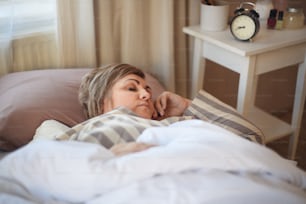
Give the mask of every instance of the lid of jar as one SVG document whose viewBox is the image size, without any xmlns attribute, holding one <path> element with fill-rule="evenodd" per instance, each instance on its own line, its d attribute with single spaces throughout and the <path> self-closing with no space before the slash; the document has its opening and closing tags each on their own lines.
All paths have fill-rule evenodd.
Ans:
<svg viewBox="0 0 306 204">
<path fill-rule="evenodd" d="M 296 8 L 290 7 L 286 10 L 291 13 L 296 13 L 301 12 L 302 9 L 300 8 Z"/>
</svg>

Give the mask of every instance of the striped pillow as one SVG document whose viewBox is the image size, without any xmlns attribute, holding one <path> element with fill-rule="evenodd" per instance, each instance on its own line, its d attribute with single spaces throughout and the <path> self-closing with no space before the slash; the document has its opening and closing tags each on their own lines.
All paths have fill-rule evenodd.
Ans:
<svg viewBox="0 0 306 204">
<path fill-rule="evenodd" d="M 263 144 L 264 142 L 264 136 L 261 130 L 248 120 L 239 113 L 238 114 L 237 110 L 221 101 L 208 93 L 202 90 L 201 90 L 193 101 L 191 106 L 185 111 L 184 115 L 189 116 L 194 116 L 195 118 L 215 124 L 233 132 L 247 139 Z"/>
<path fill-rule="evenodd" d="M 75 140 L 80 141 L 100 144 L 107 148 L 111 148 L 115 144 L 130 142 L 135 141 L 142 132 L 146 129 L 150 127 L 154 127 L 167 126 L 175 122 L 188 119 L 191 119 L 191 117 L 173 117 L 165 119 L 161 121 L 147 119 L 137 116 L 131 111 L 123 107 L 120 107 L 104 114 L 97 116 L 75 126 L 64 133 L 56 136 L 56 140 Z"/>
</svg>

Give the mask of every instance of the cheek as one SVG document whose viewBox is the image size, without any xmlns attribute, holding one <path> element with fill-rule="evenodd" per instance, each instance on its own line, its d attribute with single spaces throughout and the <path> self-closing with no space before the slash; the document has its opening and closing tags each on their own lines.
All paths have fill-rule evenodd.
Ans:
<svg viewBox="0 0 306 204">
<path fill-rule="evenodd" d="M 155 110 L 155 108 L 153 102 L 151 102 L 150 107 L 150 111 L 152 115 L 153 115 L 153 114 Z"/>
<path fill-rule="evenodd" d="M 133 96 L 134 95 L 128 94 L 121 94 L 123 93 L 117 94 L 116 93 L 112 96 L 112 100 L 113 108 L 115 108 L 119 106 L 125 106 L 129 108 L 132 108 L 130 107 L 133 101 L 134 101 Z"/>
<path fill-rule="evenodd" d="M 111 98 L 105 98 L 103 101 L 102 107 L 103 105 L 102 109 L 104 114 L 105 113 L 111 111 L 113 108 L 113 104 Z"/>
<path fill-rule="evenodd" d="M 155 107 L 152 100 L 151 104 L 151 108 L 153 112 L 155 109 Z"/>
</svg>

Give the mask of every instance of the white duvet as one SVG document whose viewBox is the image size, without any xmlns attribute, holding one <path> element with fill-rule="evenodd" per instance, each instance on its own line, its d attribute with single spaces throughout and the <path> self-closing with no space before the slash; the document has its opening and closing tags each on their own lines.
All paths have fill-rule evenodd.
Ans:
<svg viewBox="0 0 306 204">
<path fill-rule="evenodd" d="M 100 145 L 73 141 L 63 141 L 37 140 L 2 159 L 0 163 L 0 203 L 76 203 L 105 204 L 118 203 L 171 203 L 176 204 L 201 203 L 270 203 L 297 203 L 306 204 L 306 174 L 291 162 L 282 158 L 274 152 L 262 146 L 241 138 L 228 131 L 214 125 L 197 120 L 190 120 L 176 123 L 168 127 L 147 128 L 137 141 L 158 145 L 148 150 L 119 157 L 115 157 L 112 153 Z"/>
</svg>

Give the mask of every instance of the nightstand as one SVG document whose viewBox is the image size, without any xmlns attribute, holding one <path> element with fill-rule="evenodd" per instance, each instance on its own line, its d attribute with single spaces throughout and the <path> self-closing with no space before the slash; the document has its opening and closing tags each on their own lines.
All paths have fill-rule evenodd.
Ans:
<svg viewBox="0 0 306 204">
<path fill-rule="evenodd" d="M 201 31 L 200 26 L 183 27 L 183 32 L 194 38 L 194 53 L 192 69 L 192 81 L 191 92 L 193 96 L 203 85 L 205 70 L 205 59 L 208 59 L 233 71 L 239 73 L 239 82 L 237 104 L 237 110 L 255 124 L 262 129 L 266 137 L 265 144 L 278 139 L 290 135 L 289 154 L 289 159 L 294 159 L 297 147 L 305 99 L 306 57 L 305 59 L 306 47 L 306 28 L 295 30 L 269 30 L 265 28 L 265 24 L 263 21 L 260 31 L 253 42 L 242 42 L 235 40 L 228 29 L 224 31 L 214 32 Z M 284 122 L 260 109 L 254 105 L 258 76 L 265 73 L 270 72 L 292 65 L 299 64 L 296 86 L 292 119 L 290 124 Z"/>
</svg>

